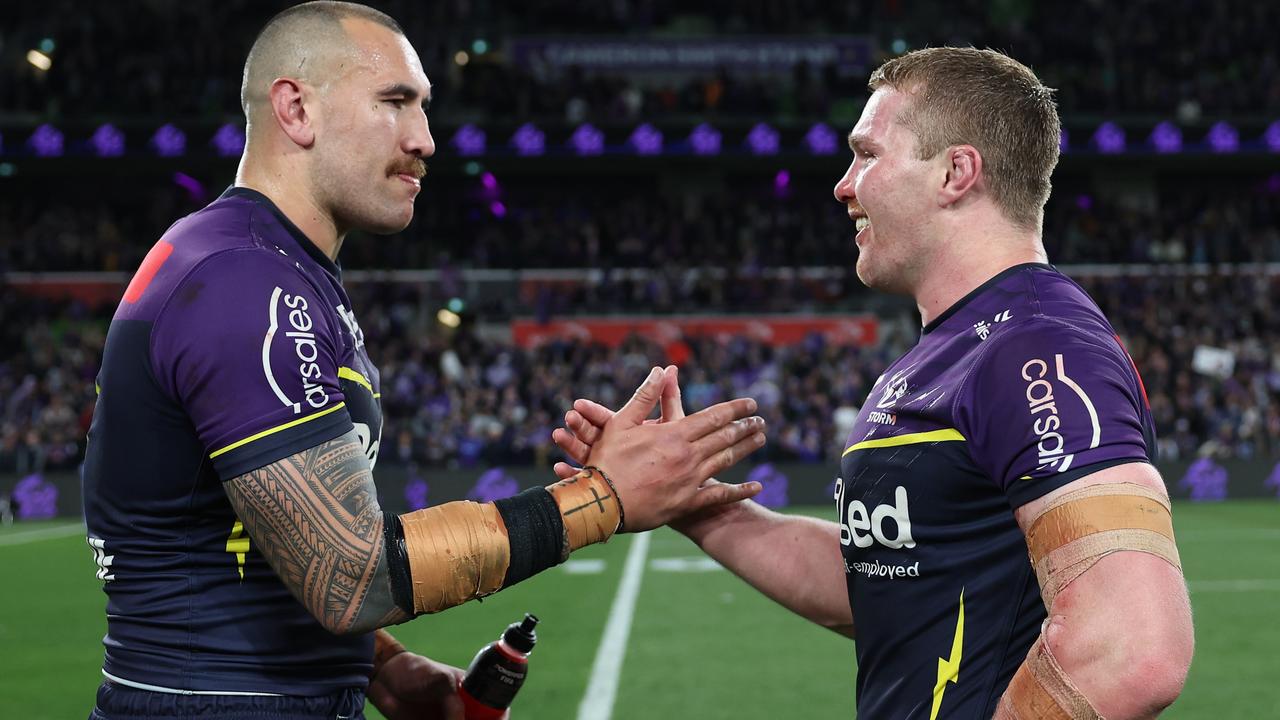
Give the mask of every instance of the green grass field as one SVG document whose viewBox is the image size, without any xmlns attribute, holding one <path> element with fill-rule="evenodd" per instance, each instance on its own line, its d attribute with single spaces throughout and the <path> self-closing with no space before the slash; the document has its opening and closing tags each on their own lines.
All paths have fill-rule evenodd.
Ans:
<svg viewBox="0 0 1280 720">
<path fill-rule="evenodd" d="M 674 532 L 662 529 L 651 535 L 612 716 L 617 720 L 708 718 L 852 717 L 855 666 L 852 643 L 782 611 L 730 574 L 695 561 L 655 568 L 654 560 L 699 557 L 696 547 Z M 1196 615 L 1197 653 L 1183 698 L 1163 716 L 1177 719 L 1280 718 L 1280 684 L 1275 681 L 1280 634 L 1280 503 L 1259 500 L 1175 506 L 1175 521 Z M 99 676 L 105 605 L 91 554 L 75 524 L 31 523 L 0 530 L 0 718 L 53 719 L 84 718 L 91 707 Z M 417 620 L 396 630 L 397 636 L 412 649 L 462 667 L 506 625 L 530 610 L 542 618 L 529 678 L 515 705 L 516 718 L 576 718 L 635 535 L 574 555 L 573 572 L 561 567 L 487 600 Z"/>
</svg>

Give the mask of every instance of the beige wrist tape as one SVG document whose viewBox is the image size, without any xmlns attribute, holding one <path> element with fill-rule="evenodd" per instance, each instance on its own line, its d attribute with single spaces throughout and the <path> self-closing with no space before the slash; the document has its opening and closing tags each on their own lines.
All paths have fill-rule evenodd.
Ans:
<svg viewBox="0 0 1280 720">
<path fill-rule="evenodd" d="M 510 544 L 505 524 L 495 504 L 457 501 L 401 515 L 406 551 L 409 561 L 415 613 L 434 613 L 495 592 L 501 588 L 510 560 Z"/>
<path fill-rule="evenodd" d="M 1012 720 L 1104 720 L 1062 670 L 1041 637 L 1035 641 L 1022 665 L 1017 670 L 1000 702 L 997 717 Z"/>
<path fill-rule="evenodd" d="M 1144 486 L 1128 483 L 1090 485 L 1058 498 L 1033 520 L 1026 537 L 1031 561 L 1037 576 L 1046 609 L 1050 609 L 1057 594 L 1106 555 L 1120 551 L 1136 551 L 1152 554 L 1181 569 L 1179 556 L 1174 540 L 1170 506 L 1166 497 Z"/>
<path fill-rule="evenodd" d="M 562 514 L 566 540 L 564 555 L 587 545 L 606 541 L 622 527 L 622 507 L 615 490 L 606 475 L 599 468 L 587 467 L 574 476 L 546 487 Z"/>
</svg>

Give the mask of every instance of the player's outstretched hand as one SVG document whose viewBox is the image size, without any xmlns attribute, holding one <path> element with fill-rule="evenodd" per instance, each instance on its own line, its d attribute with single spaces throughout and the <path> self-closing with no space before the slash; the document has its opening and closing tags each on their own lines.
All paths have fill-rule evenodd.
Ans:
<svg viewBox="0 0 1280 720">
<path fill-rule="evenodd" d="M 401 652 L 387 660 L 370 682 L 367 693 L 368 698 L 388 720 L 465 720 L 463 703 L 457 690 L 465 674 L 463 670 L 437 662 L 411 652 Z M 502 718 L 510 718 L 507 712 Z"/>
<path fill-rule="evenodd" d="M 764 419 L 750 415 L 757 408 L 754 400 L 747 398 L 721 403 L 686 418 L 681 404 L 677 369 L 671 365 L 664 370 L 655 369 L 623 408 L 616 413 L 592 401 L 579 399 L 566 415 L 566 428 L 554 430 L 553 439 L 575 462 L 601 467 L 615 484 L 625 511 L 625 531 L 643 531 L 703 509 L 752 497 L 762 489 L 759 483 L 723 484 L 710 477 L 728 468 L 764 444 Z M 578 471 L 567 463 L 556 463 L 555 472 L 562 478 L 571 476 Z M 663 414 L 658 422 L 644 420 L 660 401 Z"/>
</svg>

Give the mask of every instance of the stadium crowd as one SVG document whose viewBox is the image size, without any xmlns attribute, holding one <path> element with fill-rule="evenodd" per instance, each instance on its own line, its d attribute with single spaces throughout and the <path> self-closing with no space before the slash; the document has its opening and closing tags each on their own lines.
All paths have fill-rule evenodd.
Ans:
<svg viewBox="0 0 1280 720">
<path fill-rule="evenodd" d="M 372 284 L 354 286 L 352 296 L 372 356 L 380 366 L 385 417 L 380 462 L 443 466 L 546 463 L 555 458 L 548 436 L 576 396 L 589 396 L 616 406 L 652 365 L 669 361 L 667 347 L 636 336 L 616 348 L 580 341 L 557 341 L 526 350 L 472 331 L 444 332 L 414 286 Z M 1156 419 L 1162 458 L 1280 456 L 1280 319 L 1269 309 L 1280 303 L 1280 275 L 1191 273 L 1088 277 L 1081 280 L 1109 315 L 1142 372 Z M 838 458 L 850 422 L 883 367 L 919 337 L 916 316 L 906 311 L 881 320 L 881 342 L 866 348 L 830 345 L 815 336 L 796 346 L 774 347 L 752 340 L 688 339 L 682 376 L 686 405 L 696 409 L 743 394 L 756 397 L 773 430 L 763 459 L 820 462 Z M 4 316 L 25 318 L 23 323 L 0 324 L 4 347 L 18 349 L 0 360 L 0 473 L 23 473 L 39 469 L 72 469 L 78 464 L 95 397 L 94 382 L 110 305 L 92 309 L 75 302 L 34 299 L 10 287 L 2 295 Z M 1232 362 L 1201 365 L 1195 358 L 1200 347 L 1229 353 Z"/>
<path fill-rule="evenodd" d="M 1126 3 L 1056 3 L 920 0 L 913 2 L 833 3 L 814 0 L 771 2 L 632 0 L 598 3 L 557 0 L 524 5 L 463 1 L 428 3 L 388 0 L 373 3 L 401 20 L 432 77 L 441 119 L 483 112 L 539 119 L 565 118 L 601 121 L 704 114 L 817 118 L 861 91 L 862 74 L 843 76 L 832 66 L 795 66 L 787 77 L 757 77 L 723 69 L 703 76 L 643 78 L 570 69 L 563 73 L 540 72 L 517 61 L 505 50 L 511 38 L 562 34 L 628 36 L 868 35 L 871 43 L 869 62 L 914 46 L 953 44 L 1003 48 L 1036 69 L 1051 87 L 1059 88 L 1063 114 L 1147 113 L 1194 123 L 1203 118 L 1280 109 L 1280 51 L 1270 35 L 1280 23 L 1280 6 L 1237 0 L 1205 4 L 1194 0 L 1144 0 Z M 73 111 L 80 117 L 126 113 L 221 119 L 239 114 L 239 68 L 255 29 L 287 1 L 228 0 L 211 5 L 138 1 L 88 5 L 70 0 L 9 6 L 0 29 L 0 48 L 7 60 L 0 71 L 0 109 L 55 119 Z M 53 65 L 45 72 L 26 65 L 21 56 L 45 41 Z M 489 45 L 466 65 L 456 65 L 455 53 L 473 49 L 477 38 Z"/>
</svg>

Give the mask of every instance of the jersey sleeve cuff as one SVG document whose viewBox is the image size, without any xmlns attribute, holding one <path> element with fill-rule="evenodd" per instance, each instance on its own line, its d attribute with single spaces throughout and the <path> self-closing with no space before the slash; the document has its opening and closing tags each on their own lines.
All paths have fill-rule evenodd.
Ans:
<svg viewBox="0 0 1280 720">
<path fill-rule="evenodd" d="M 333 407 L 260 432 L 209 453 L 220 479 L 225 482 L 345 434 L 354 427 L 344 402 Z"/>
<path fill-rule="evenodd" d="M 1147 457 L 1129 457 L 1103 460 L 1066 471 L 1031 479 L 1015 481 L 1008 494 L 1011 506 L 1016 509 L 1074 481 L 1096 472 L 1120 465 L 1132 463 L 1151 463 Z"/>
</svg>

